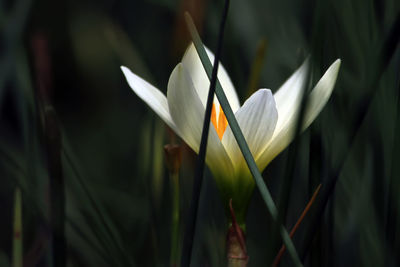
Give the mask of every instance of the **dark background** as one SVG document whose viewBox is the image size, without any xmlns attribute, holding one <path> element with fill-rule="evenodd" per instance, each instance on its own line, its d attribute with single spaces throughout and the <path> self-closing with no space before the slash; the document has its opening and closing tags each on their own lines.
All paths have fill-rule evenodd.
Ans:
<svg viewBox="0 0 400 267">
<path fill-rule="evenodd" d="M 171 196 L 169 179 L 164 160 L 163 145 L 179 141 L 165 125 L 129 88 L 119 67 L 124 64 L 165 93 L 169 75 L 182 56 L 190 40 L 182 14 L 187 10 L 191 13 L 206 45 L 215 52 L 223 2 L 202 0 L 62 1 L 9 0 L 0 2 L 0 245 L 0 266 L 11 266 L 12 244 L 13 197 L 15 188 L 21 188 L 23 203 L 24 266 L 56 266 L 52 262 L 50 211 L 63 199 L 50 182 L 52 176 L 65 181 L 66 213 L 57 217 L 66 226 L 67 266 L 168 266 L 170 249 Z M 275 200 L 281 203 L 287 202 L 285 225 L 290 229 L 298 218 L 318 184 L 326 185 L 338 178 L 333 193 L 323 191 L 318 197 L 330 199 L 318 220 L 305 220 L 296 233 L 295 244 L 300 254 L 306 256 L 306 266 L 398 266 L 400 245 L 399 218 L 400 210 L 399 73 L 400 56 L 398 47 L 400 2 L 396 0 L 313 0 L 247 1 L 231 0 L 221 60 L 228 71 L 242 103 L 254 88 L 249 88 L 249 80 L 258 45 L 264 40 L 266 48 L 258 87 L 276 91 L 309 54 L 313 57 L 312 79 L 314 84 L 335 59 L 341 58 L 342 63 L 335 89 L 326 107 L 309 129 L 267 167 L 264 176 Z M 193 266 L 223 266 L 226 218 L 212 177 L 207 171 L 202 190 L 197 228 L 194 245 Z M 249 208 L 247 224 L 247 241 L 250 258 L 249 266 L 268 266 L 278 252 L 280 240 L 275 240 L 272 221 L 257 189 Z M 196 155 L 183 144 L 184 158 L 180 175 L 182 217 L 188 214 Z M 284 193 L 284 176 L 290 179 L 288 198 Z M 51 106 L 57 115 L 57 124 L 52 122 Z M 290 259 L 285 256 L 281 265 L 291 266 Z"/>
</svg>

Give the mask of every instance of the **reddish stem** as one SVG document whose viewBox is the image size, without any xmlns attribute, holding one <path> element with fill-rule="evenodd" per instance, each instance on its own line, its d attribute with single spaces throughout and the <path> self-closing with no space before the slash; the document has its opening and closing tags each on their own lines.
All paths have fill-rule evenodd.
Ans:
<svg viewBox="0 0 400 267">
<path fill-rule="evenodd" d="M 300 224 L 308 212 L 315 200 L 320 190 L 321 186 L 321 184 L 319 184 L 314 193 L 312 197 L 306 206 L 301 215 L 292 229 L 289 235 L 291 239 L 294 235 Z M 284 245 L 283 244 L 272 265 L 272 266 L 276 267 L 278 266 L 283 255 L 286 250 L 286 246 Z"/>
<path fill-rule="evenodd" d="M 227 243 L 227 249 L 228 267 L 246 267 L 248 262 L 248 258 L 245 240 L 245 236 L 243 231 L 237 222 L 234 210 L 232 206 L 232 199 L 230 199 L 229 206 L 232 219 L 232 224 L 229 228 L 228 231 L 226 245 Z"/>
</svg>

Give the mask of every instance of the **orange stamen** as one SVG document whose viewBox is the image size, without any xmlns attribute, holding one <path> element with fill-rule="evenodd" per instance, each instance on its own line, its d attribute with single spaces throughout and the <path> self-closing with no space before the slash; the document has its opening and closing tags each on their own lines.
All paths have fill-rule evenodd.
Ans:
<svg viewBox="0 0 400 267">
<path fill-rule="evenodd" d="M 212 109 L 211 117 L 211 121 L 213 124 L 220 139 L 221 140 L 228 124 L 228 123 L 221 106 L 220 107 L 219 113 L 218 120 L 217 119 L 216 113 L 215 104 L 213 104 Z"/>
<path fill-rule="evenodd" d="M 211 121 L 217 131 L 218 126 L 217 128 L 217 119 L 216 115 L 215 104 L 213 104 L 212 108 L 211 117 Z"/>
</svg>

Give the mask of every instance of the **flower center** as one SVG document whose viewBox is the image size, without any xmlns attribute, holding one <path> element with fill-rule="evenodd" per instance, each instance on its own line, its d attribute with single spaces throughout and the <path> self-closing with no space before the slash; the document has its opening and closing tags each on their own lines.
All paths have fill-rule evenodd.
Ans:
<svg viewBox="0 0 400 267">
<path fill-rule="evenodd" d="M 212 107 L 211 119 L 212 123 L 214 126 L 218 135 L 220 140 L 222 140 L 222 138 L 228 124 L 228 123 L 221 106 L 219 106 L 219 113 L 217 118 L 217 115 L 215 105 L 214 103 Z"/>
</svg>

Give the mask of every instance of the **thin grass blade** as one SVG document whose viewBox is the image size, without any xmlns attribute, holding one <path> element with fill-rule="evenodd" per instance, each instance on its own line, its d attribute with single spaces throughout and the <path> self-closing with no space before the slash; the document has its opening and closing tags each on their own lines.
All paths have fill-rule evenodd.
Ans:
<svg viewBox="0 0 400 267">
<path fill-rule="evenodd" d="M 278 218 L 278 212 L 274 202 L 268 189 L 264 182 L 246 141 L 240 128 L 218 79 L 217 78 L 215 92 L 222 107 L 232 131 L 251 172 L 255 180 L 256 184 L 267 207 L 273 219 L 277 222 Z M 202 42 L 191 17 L 187 12 L 185 18 L 195 46 L 205 70 L 210 80 L 212 77 L 212 66 Z M 294 245 L 283 225 L 280 227 L 280 231 L 283 241 L 287 248 L 295 266 L 302 266 Z"/>
<path fill-rule="evenodd" d="M 209 75 L 210 81 L 210 86 L 207 101 L 203 126 L 196 173 L 193 186 L 191 206 L 185 232 L 183 245 L 181 266 L 185 267 L 190 265 L 190 261 L 194 235 L 197 218 L 197 214 L 199 203 L 201 188 L 205 165 L 205 161 L 208 138 L 212 107 L 216 88 L 216 84 L 219 84 L 217 77 L 218 71 L 219 60 L 221 52 L 224 30 L 230 1 L 226 0 L 225 3 L 220 26 L 219 32 L 218 45 L 214 60 L 214 67 L 210 67 L 210 71 Z M 185 18 L 188 14 L 186 11 Z"/>
</svg>

